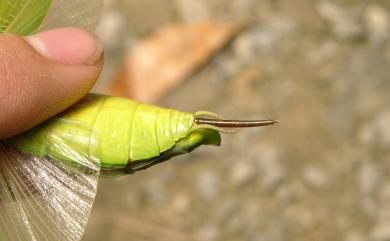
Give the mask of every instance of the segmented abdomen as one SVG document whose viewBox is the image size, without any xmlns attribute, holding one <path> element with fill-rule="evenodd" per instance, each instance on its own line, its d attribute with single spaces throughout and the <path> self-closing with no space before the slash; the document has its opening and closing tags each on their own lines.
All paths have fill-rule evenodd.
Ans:
<svg viewBox="0 0 390 241">
<path fill-rule="evenodd" d="M 59 160 L 79 163 L 83 165 L 95 165 L 99 162 L 102 167 L 113 168 L 126 166 L 129 160 L 134 161 L 148 159 L 158 156 L 163 152 L 172 148 L 178 140 L 186 136 L 194 123 L 194 114 L 182 112 L 139 103 L 131 100 L 117 97 L 109 97 L 100 95 L 91 94 L 80 102 L 62 114 L 50 120 L 45 125 L 39 126 L 24 134 L 14 139 L 15 146 L 22 151 L 41 156 L 47 156 Z"/>
</svg>

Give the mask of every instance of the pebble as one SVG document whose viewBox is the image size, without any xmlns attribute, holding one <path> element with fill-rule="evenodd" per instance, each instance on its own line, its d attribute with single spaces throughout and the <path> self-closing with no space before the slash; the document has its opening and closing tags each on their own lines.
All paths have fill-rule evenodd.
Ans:
<svg viewBox="0 0 390 241">
<path fill-rule="evenodd" d="M 217 218 L 220 220 L 227 220 L 232 218 L 239 210 L 240 206 L 239 207 L 240 203 L 238 202 L 237 202 L 236 198 L 224 198 L 217 206 L 215 209 L 215 213 Z"/>
<path fill-rule="evenodd" d="M 218 228 L 212 225 L 205 225 L 200 228 L 197 233 L 198 240 L 207 241 L 212 241 L 219 240 L 220 233 L 218 230 Z"/>
<path fill-rule="evenodd" d="M 269 29 L 260 29 L 258 30 L 252 31 L 244 33 L 239 36 L 234 43 L 234 50 L 237 55 L 241 59 L 251 59 L 255 53 L 262 52 L 267 52 L 273 49 L 273 48 L 277 42 L 277 36 Z"/>
<path fill-rule="evenodd" d="M 197 178 L 197 189 L 200 195 L 204 199 L 208 201 L 212 201 L 213 200 L 217 197 L 220 190 L 221 184 L 221 182 L 216 173 L 212 171 L 202 171 L 204 172 L 200 172 Z"/>
<path fill-rule="evenodd" d="M 168 201 L 169 197 L 167 196 L 166 185 L 159 180 L 157 179 L 151 179 L 145 184 L 144 188 L 145 196 L 146 194 L 146 199 L 150 204 L 154 205 L 159 206 Z"/>
<path fill-rule="evenodd" d="M 290 205 L 285 212 L 286 217 L 289 222 L 290 227 L 292 228 L 293 232 L 299 233 L 304 232 L 304 231 L 309 229 L 317 224 L 317 220 L 315 219 L 319 218 L 315 215 L 315 211 L 301 205 Z"/>
<path fill-rule="evenodd" d="M 191 0 L 175 0 L 176 4 L 178 8 L 180 14 L 184 21 L 189 22 L 199 21 L 209 19 L 212 15 L 209 8 L 208 7 L 207 0 L 199 0 L 195 1 Z"/>
<path fill-rule="evenodd" d="M 187 195 L 183 193 L 179 193 L 175 195 L 174 196 L 172 202 L 173 207 L 174 207 L 177 212 L 182 213 L 188 211 L 190 207 L 190 197 Z"/>
<path fill-rule="evenodd" d="M 390 146 L 390 110 L 388 109 L 387 109 L 381 113 L 374 118 L 375 119 L 370 122 L 366 122 L 368 123 L 364 125 L 360 131 L 359 136 L 361 141 L 366 144 L 369 144 L 377 146 L 378 145 L 386 148 L 386 147 Z"/>
<path fill-rule="evenodd" d="M 328 41 L 318 45 L 317 43 L 315 46 L 311 46 L 306 52 L 306 57 L 307 55 L 308 62 L 310 65 L 317 66 L 321 67 L 324 63 L 325 62 L 332 59 L 338 52 L 337 53 L 339 47 L 335 41 Z"/>
<path fill-rule="evenodd" d="M 355 230 L 351 230 L 353 231 L 350 231 L 346 234 L 345 241 L 365 241 L 367 240 L 364 235 L 360 232 Z"/>
<path fill-rule="evenodd" d="M 364 13 L 364 17 L 365 25 L 369 34 L 370 39 L 375 43 L 381 43 L 389 38 L 390 30 L 390 19 L 388 11 L 386 10 L 382 7 L 381 6 L 372 4 L 367 7 Z"/>
<path fill-rule="evenodd" d="M 331 26 L 332 31 L 339 37 L 342 39 L 352 40 L 361 38 L 363 34 L 363 30 L 361 25 L 359 22 L 359 18 L 337 4 L 337 2 L 323 0 L 318 3 L 317 8 L 319 13 Z"/>
<path fill-rule="evenodd" d="M 230 179 L 231 179 L 233 185 L 237 186 L 241 186 L 244 185 L 250 181 L 255 175 L 256 171 L 255 167 L 247 163 L 237 162 L 239 163 L 234 164 L 231 169 Z"/>
<path fill-rule="evenodd" d="M 96 29 L 96 33 L 104 44 L 106 50 L 114 51 L 120 47 L 124 40 L 125 36 L 122 34 L 124 30 L 125 26 L 124 22 L 125 18 L 120 11 L 113 9 L 106 9 L 102 14 L 100 23 Z"/>
<path fill-rule="evenodd" d="M 277 190 L 276 197 L 277 199 L 282 201 L 284 204 L 289 205 L 294 202 L 298 201 L 302 199 L 306 196 L 308 191 L 306 187 L 300 182 L 295 181 L 291 181 L 281 186 L 279 190 Z"/>
<path fill-rule="evenodd" d="M 241 19 L 246 19 L 250 17 L 250 15 L 248 15 L 248 12 L 252 12 L 254 9 L 256 2 L 256 0 L 241 0 L 239 1 L 233 1 L 231 2 L 232 6 L 232 10 L 234 11 L 234 15 Z"/>
<path fill-rule="evenodd" d="M 389 181 L 385 183 L 383 183 L 381 190 L 379 192 L 379 201 L 380 199 L 382 203 L 385 203 L 389 205 L 390 208 L 390 181 Z"/>
<path fill-rule="evenodd" d="M 360 177 L 359 181 L 360 185 L 360 189 L 364 195 L 370 196 L 374 194 L 377 190 L 378 186 L 379 186 L 382 174 L 381 169 L 376 163 L 372 162 L 370 163 L 365 163 L 361 168 L 360 173 Z"/>
<path fill-rule="evenodd" d="M 260 158 L 258 162 L 260 173 L 261 171 L 261 180 L 263 188 L 269 192 L 274 191 L 285 179 L 287 174 L 284 166 L 280 163 L 278 154 L 277 149 L 273 148 L 266 148 L 265 146 L 262 150 Z"/>
<path fill-rule="evenodd" d="M 388 220 L 383 220 L 374 227 L 371 231 L 371 235 L 372 241 L 389 241 L 390 239 L 390 221 Z"/>
<path fill-rule="evenodd" d="M 304 168 L 303 175 L 305 182 L 308 186 L 316 189 L 320 189 L 325 187 L 328 184 L 329 180 L 329 179 L 322 169 L 317 167 L 312 166 L 308 166 Z"/>
<path fill-rule="evenodd" d="M 240 60 L 256 59 L 259 55 L 259 54 L 263 55 L 269 53 L 279 46 L 280 46 L 280 42 L 285 36 L 294 31 L 296 26 L 292 20 L 285 18 L 279 17 L 275 17 L 270 19 L 267 23 L 263 23 L 263 25 L 254 29 L 249 29 L 248 31 L 244 32 L 238 36 L 233 45 L 233 48 L 239 59 Z"/>
<path fill-rule="evenodd" d="M 382 177 L 382 171 L 380 167 L 374 162 L 369 162 L 371 163 L 366 163 L 362 166 L 360 170 L 359 181 L 359 186 L 361 193 L 361 200 L 363 208 L 367 215 L 371 216 L 375 216 L 378 212 L 378 208 L 376 198 L 376 194 L 380 185 Z"/>
</svg>

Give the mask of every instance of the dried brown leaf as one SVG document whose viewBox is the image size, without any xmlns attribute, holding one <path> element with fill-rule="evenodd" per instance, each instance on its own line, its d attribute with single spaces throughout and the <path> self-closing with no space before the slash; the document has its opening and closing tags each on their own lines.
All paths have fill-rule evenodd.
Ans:
<svg viewBox="0 0 390 241">
<path fill-rule="evenodd" d="M 135 46 L 129 54 L 126 60 L 124 69 L 119 71 L 119 74 L 111 88 L 110 94 L 124 96 L 145 102 L 154 102 L 180 83 L 197 69 L 204 64 L 236 34 L 240 28 L 237 24 L 226 23 L 211 21 L 187 24 L 171 25 L 162 28 L 158 31 Z"/>
</svg>

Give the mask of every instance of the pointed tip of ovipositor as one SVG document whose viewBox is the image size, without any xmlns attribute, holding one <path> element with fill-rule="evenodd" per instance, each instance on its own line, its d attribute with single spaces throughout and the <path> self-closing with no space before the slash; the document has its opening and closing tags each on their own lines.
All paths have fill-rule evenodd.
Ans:
<svg viewBox="0 0 390 241">
<path fill-rule="evenodd" d="M 226 128 L 239 128 L 254 127 L 258 127 L 272 125 L 279 123 L 279 121 L 277 120 L 231 120 L 217 119 L 199 118 L 199 117 L 195 119 L 195 122 L 199 125 L 209 125 L 217 127 Z"/>
</svg>

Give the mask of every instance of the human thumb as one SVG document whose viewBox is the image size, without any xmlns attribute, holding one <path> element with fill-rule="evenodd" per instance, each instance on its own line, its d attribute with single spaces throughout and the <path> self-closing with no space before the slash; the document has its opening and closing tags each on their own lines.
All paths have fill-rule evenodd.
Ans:
<svg viewBox="0 0 390 241">
<path fill-rule="evenodd" d="M 103 62 L 103 50 L 99 40 L 93 35 L 83 30 L 74 28 L 63 28 L 40 33 L 26 37 L 22 37 L 10 34 L 0 34 L 0 139 L 23 131 L 62 111 L 86 95 L 95 82 L 100 73 Z"/>
</svg>

